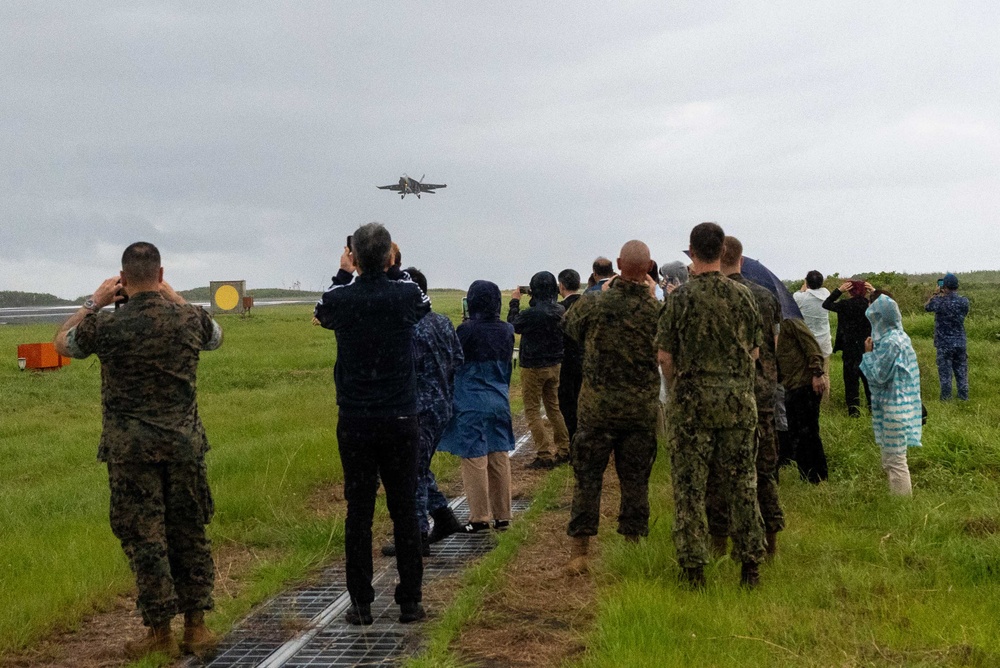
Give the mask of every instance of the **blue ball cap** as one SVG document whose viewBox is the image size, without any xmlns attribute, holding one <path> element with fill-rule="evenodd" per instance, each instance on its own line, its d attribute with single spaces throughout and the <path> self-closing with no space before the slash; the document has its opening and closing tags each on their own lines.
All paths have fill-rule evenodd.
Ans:
<svg viewBox="0 0 1000 668">
<path fill-rule="evenodd" d="M 954 290 L 958 288 L 959 284 L 957 276 L 951 273 L 947 273 L 943 279 L 943 287 Z"/>
</svg>

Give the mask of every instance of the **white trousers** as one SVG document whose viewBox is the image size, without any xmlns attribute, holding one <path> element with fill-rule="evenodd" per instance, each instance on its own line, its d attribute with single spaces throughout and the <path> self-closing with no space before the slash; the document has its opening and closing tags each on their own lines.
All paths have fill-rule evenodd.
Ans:
<svg viewBox="0 0 1000 668">
<path fill-rule="evenodd" d="M 901 452 L 891 452 L 882 450 L 882 466 L 888 477 L 890 493 L 896 495 L 910 496 L 912 492 L 910 476 L 907 463 L 907 455 L 905 450 Z"/>
</svg>

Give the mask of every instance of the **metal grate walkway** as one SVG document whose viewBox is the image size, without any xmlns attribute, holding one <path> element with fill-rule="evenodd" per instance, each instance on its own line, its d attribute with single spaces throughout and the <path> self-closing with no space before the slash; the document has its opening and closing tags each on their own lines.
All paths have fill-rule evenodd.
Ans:
<svg viewBox="0 0 1000 668">
<path fill-rule="evenodd" d="M 261 606 L 226 637 L 208 668 L 279 668 L 361 666 L 391 666 L 415 648 L 423 625 L 402 625 L 397 622 L 398 606 L 392 601 L 396 580 L 395 559 L 381 558 L 376 561 L 373 583 L 377 595 L 372 610 L 375 620 L 373 625 L 365 627 L 347 625 L 343 617 L 350 604 L 343 565 L 335 566 L 323 572 L 317 582 L 280 595 Z M 478 534 L 455 534 L 432 546 L 431 556 L 424 559 L 424 584 L 462 570 L 467 563 L 489 552 L 495 546 L 495 538 L 489 531 Z M 450 504 L 460 518 L 468 514 L 466 499 L 461 497 Z M 526 500 L 513 500 L 514 514 L 524 512 L 531 503 Z M 193 659 L 185 665 L 191 668 L 204 665 Z M 518 442 L 518 451 L 529 438 L 525 435 Z"/>
</svg>

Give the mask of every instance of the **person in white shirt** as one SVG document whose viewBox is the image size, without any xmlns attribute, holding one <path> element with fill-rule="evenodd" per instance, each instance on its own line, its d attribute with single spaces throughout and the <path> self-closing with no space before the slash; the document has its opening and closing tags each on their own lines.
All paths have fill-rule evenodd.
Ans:
<svg viewBox="0 0 1000 668">
<path fill-rule="evenodd" d="M 829 373 L 830 357 L 833 351 L 829 317 L 829 312 L 823 308 L 822 304 L 830 294 L 829 290 L 823 287 L 824 277 L 819 271 L 813 270 L 808 273 L 800 290 L 793 295 L 807 326 L 814 336 L 824 356 L 824 370 Z M 828 388 L 824 394 L 824 400 L 828 399 L 829 393 Z"/>
</svg>

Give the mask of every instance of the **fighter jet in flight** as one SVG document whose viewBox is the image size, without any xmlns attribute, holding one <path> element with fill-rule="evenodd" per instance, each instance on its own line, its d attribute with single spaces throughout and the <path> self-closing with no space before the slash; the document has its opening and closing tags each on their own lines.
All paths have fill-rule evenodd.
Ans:
<svg viewBox="0 0 1000 668">
<path fill-rule="evenodd" d="M 393 184 L 382 186 L 376 186 L 380 189 L 395 191 L 400 193 L 402 199 L 407 194 L 415 194 L 419 200 L 422 193 L 434 194 L 434 189 L 441 188 L 445 188 L 447 184 L 423 184 L 423 175 L 419 182 L 405 175 L 400 177 L 398 184 Z"/>
</svg>

